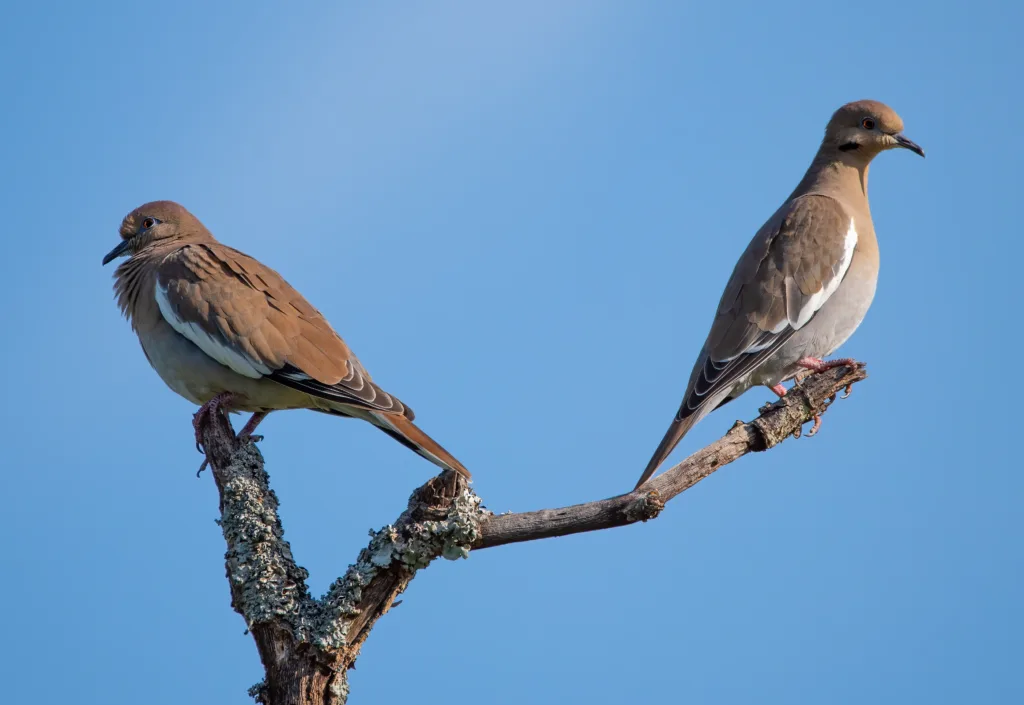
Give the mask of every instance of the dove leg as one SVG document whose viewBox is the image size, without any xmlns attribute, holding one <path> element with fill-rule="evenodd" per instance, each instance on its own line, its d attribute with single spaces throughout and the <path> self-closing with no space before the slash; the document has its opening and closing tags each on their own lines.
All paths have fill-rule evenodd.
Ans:
<svg viewBox="0 0 1024 705">
<path fill-rule="evenodd" d="M 266 416 L 270 412 L 255 412 L 238 433 L 237 438 L 242 439 L 251 436 L 253 432 Z"/>
<path fill-rule="evenodd" d="M 843 358 L 827 361 L 812 357 L 803 357 L 795 363 L 802 368 L 816 372 L 821 372 L 841 366 L 855 367 L 861 364 L 851 358 Z M 820 415 L 814 415 L 813 424 L 807 435 L 808 438 L 813 437 L 820 429 L 822 422 Z"/>
<path fill-rule="evenodd" d="M 833 368 L 842 366 L 855 367 L 861 364 L 851 358 L 843 358 L 826 361 L 812 357 L 803 357 L 796 362 L 797 365 L 806 369 L 816 372 L 822 372 Z"/>
<path fill-rule="evenodd" d="M 270 412 L 255 412 L 243 427 L 236 437 L 240 439 L 244 439 L 250 436 L 254 441 L 259 440 L 263 437 L 253 437 L 252 433 L 255 429 L 267 415 Z M 208 465 L 209 461 L 205 458 L 197 472 L 198 478 Z M 201 447 L 198 440 L 199 429 L 197 426 L 197 448 Z"/>
<path fill-rule="evenodd" d="M 193 417 L 193 425 L 195 436 L 197 451 L 202 452 L 202 427 L 213 414 L 217 413 L 220 408 L 228 403 L 232 399 L 232 394 L 228 392 L 224 392 L 215 396 L 200 407 Z"/>
</svg>

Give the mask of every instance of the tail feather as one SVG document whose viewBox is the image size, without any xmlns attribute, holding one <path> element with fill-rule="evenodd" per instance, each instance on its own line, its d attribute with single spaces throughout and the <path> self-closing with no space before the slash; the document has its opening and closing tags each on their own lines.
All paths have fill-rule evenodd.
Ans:
<svg viewBox="0 0 1024 705">
<path fill-rule="evenodd" d="M 642 485 L 653 475 L 693 426 L 713 411 L 733 400 L 735 387 L 733 386 L 722 390 L 706 399 L 695 408 L 690 408 L 686 401 L 690 394 L 691 390 L 687 389 L 687 395 L 668 430 L 653 455 L 634 489 L 638 489 Z"/>
<path fill-rule="evenodd" d="M 699 413 L 694 413 L 682 419 L 674 418 L 672 423 L 650 460 L 634 489 L 638 489 L 642 485 L 653 475 L 664 461 L 668 457 L 684 436 L 704 415 Z"/>
<path fill-rule="evenodd" d="M 457 472 L 467 479 L 471 479 L 471 474 L 459 461 L 405 416 L 374 411 L 367 413 L 366 419 L 396 440 L 439 467 Z"/>
</svg>

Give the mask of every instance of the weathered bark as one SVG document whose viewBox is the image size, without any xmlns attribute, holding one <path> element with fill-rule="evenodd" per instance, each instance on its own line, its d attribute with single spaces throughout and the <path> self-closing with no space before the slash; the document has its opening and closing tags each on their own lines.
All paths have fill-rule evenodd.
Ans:
<svg viewBox="0 0 1024 705">
<path fill-rule="evenodd" d="M 753 451 L 767 450 L 791 435 L 799 436 L 801 426 L 826 410 L 838 391 L 866 378 L 863 368 L 842 367 L 812 375 L 778 402 L 762 407 L 760 416 L 750 423 L 737 422 L 723 438 L 700 450 L 635 491 L 609 498 L 563 508 L 495 515 L 482 508 L 479 499 L 460 475 L 445 471 L 413 492 L 407 508 L 393 524 L 373 533 L 358 558 L 321 598 L 312 598 L 305 582 L 309 574 L 294 561 L 277 512 L 278 501 L 270 486 L 261 455 L 252 440 L 237 441 L 227 419 L 221 414 L 203 428 L 204 447 L 220 494 L 221 526 L 227 543 L 226 566 L 234 610 L 242 615 L 256 642 L 267 677 L 249 692 L 264 705 L 342 705 L 348 696 L 347 670 L 352 667 L 375 622 L 389 610 L 417 572 L 439 557 L 454 559 L 468 556 L 470 550 L 621 526 L 658 517 L 666 502 L 725 465 Z"/>
</svg>

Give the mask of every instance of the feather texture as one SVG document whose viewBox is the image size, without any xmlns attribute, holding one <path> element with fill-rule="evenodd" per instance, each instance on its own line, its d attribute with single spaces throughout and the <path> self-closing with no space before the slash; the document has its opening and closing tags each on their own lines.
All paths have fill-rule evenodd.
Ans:
<svg viewBox="0 0 1024 705">
<path fill-rule="evenodd" d="M 120 231 L 123 241 L 104 261 L 123 252 L 132 256 L 115 271 L 115 290 L 120 310 L 130 319 L 150 363 L 172 390 L 200 405 L 225 392 L 233 395 L 224 408 L 264 413 L 278 409 L 303 408 L 366 420 L 437 465 L 469 476 L 467 468 L 413 423 L 414 413 L 396 397 L 379 387 L 321 313 L 272 269 L 245 254 L 216 241 L 194 216 L 175 202 L 159 201 L 141 206 L 124 218 Z"/>
</svg>

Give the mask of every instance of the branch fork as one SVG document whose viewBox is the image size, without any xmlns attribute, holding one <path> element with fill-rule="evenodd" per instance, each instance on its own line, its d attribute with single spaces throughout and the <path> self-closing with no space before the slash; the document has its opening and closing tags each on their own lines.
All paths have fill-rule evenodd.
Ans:
<svg viewBox="0 0 1024 705">
<path fill-rule="evenodd" d="M 390 610 L 417 572 L 438 558 L 454 560 L 468 557 L 471 550 L 622 526 L 657 518 L 667 502 L 712 473 L 748 453 L 769 450 L 790 436 L 799 437 L 802 424 L 819 419 L 835 400 L 837 393 L 868 377 L 862 364 L 838 367 L 811 374 L 776 402 L 763 406 L 758 417 L 749 423 L 738 422 L 722 437 L 630 493 L 567 507 L 496 515 L 487 510 L 462 476 L 447 470 L 413 491 L 406 509 L 395 522 L 370 533 L 370 541 L 347 570 L 320 599 L 311 597 L 306 582 L 309 573 L 295 563 L 278 514 L 278 501 L 269 484 L 262 457 L 251 438 L 237 438 L 224 413 L 210 414 L 199 429 L 220 497 L 220 525 L 227 544 L 226 569 L 234 609 L 242 616 L 256 643 L 267 678 L 249 691 L 256 701 L 268 705 L 341 705 L 348 699 L 348 674 L 376 621 Z"/>
</svg>

